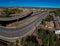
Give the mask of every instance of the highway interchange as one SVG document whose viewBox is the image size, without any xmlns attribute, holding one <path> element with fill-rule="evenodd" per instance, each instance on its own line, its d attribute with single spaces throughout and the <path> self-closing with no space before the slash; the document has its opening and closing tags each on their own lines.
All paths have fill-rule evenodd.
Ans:
<svg viewBox="0 0 60 46">
<path fill-rule="evenodd" d="M 43 11 L 45 12 L 40 13 L 42 12 L 37 13 L 33 13 L 30 17 L 31 17 L 37 14 L 38 15 L 40 15 L 37 19 L 30 23 L 28 23 L 28 24 L 21 27 L 11 28 L 0 27 L 0 39 L 1 37 L 1 36 L 7 39 L 13 38 L 11 39 L 18 37 L 18 38 L 25 35 L 28 35 L 29 32 L 32 32 L 33 28 L 34 30 L 35 28 L 42 20 L 43 19 L 47 16 L 49 12 L 47 11 Z M 28 19 L 27 17 L 26 19 Z"/>
</svg>

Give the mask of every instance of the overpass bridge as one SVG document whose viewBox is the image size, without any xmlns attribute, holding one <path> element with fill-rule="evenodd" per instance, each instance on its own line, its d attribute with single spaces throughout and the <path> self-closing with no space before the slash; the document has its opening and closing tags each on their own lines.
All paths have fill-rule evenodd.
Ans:
<svg viewBox="0 0 60 46">
<path fill-rule="evenodd" d="M 48 11 L 44 11 L 44 12 L 40 14 L 39 13 L 36 15 L 40 15 L 37 19 L 30 23 L 28 23 L 28 24 L 21 27 L 11 28 L 0 27 L 0 39 L 3 39 L 9 41 L 15 41 L 16 39 L 20 39 L 20 38 L 30 34 L 30 33 L 35 32 L 33 31 L 37 28 L 35 27 L 38 27 L 42 20 L 43 19 L 50 13 Z M 34 13 L 34 15 L 35 15 L 35 14 Z"/>
<path fill-rule="evenodd" d="M 0 23 L 2 26 L 6 26 L 6 24 L 8 24 L 18 21 L 16 20 L 20 21 L 23 20 L 31 15 L 33 12 L 34 11 L 30 10 L 29 11 L 25 13 L 23 11 L 22 14 L 11 14 L 12 17 L 0 17 Z"/>
</svg>

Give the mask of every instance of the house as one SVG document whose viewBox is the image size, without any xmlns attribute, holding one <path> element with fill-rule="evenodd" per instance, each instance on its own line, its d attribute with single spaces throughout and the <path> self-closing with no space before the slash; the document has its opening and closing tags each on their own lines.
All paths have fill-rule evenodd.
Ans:
<svg viewBox="0 0 60 46">
<path fill-rule="evenodd" d="M 55 30 L 55 34 L 60 34 L 60 30 Z"/>
<path fill-rule="evenodd" d="M 55 30 L 55 33 L 58 39 L 60 39 L 60 30 Z"/>
<path fill-rule="evenodd" d="M 48 21 L 50 22 L 45 22 L 45 28 L 49 30 L 52 30 L 54 28 L 54 24 L 53 21 Z"/>
<path fill-rule="evenodd" d="M 55 30 L 56 29 L 60 29 L 60 25 L 58 21 L 54 21 Z"/>
<path fill-rule="evenodd" d="M 54 21 L 55 29 L 55 34 L 60 34 L 60 25 L 58 21 Z"/>
</svg>

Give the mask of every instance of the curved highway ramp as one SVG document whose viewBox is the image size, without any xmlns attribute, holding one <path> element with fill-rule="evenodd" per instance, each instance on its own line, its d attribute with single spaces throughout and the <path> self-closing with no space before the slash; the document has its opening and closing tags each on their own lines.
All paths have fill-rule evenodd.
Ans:
<svg viewBox="0 0 60 46">
<path fill-rule="evenodd" d="M 42 20 L 43 19 L 47 16 L 49 12 L 48 11 L 44 11 L 43 13 L 37 15 L 41 15 L 39 17 L 32 22 L 28 24 L 21 27 L 13 28 L 8 29 L 10 28 L 4 28 L 0 27 L 0 39 L 3 39 L 9 41 L 13 41 L 17 39 L 21 39 L 20 38 L 25 36 L 28 35 L 29 35 L 29 33 L 33 32 L 38 25 L 39 25 Z M 34 15 L 35 15 L 35 14 L 34 13 Z"/>
</svg>

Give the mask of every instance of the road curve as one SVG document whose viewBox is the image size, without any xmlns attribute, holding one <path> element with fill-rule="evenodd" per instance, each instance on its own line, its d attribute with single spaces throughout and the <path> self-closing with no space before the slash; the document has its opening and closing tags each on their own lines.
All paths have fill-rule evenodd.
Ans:
<svg viewBox="0 0 60 46">
<path fill-rule="evenodd" d="M 8 27 L 0 26 L 0 29 L 5 30 L 7 30 L 12 31 L 10 30 L 17 31 L 15 29 L 19 28 L 18 27 L 22 29 L 22 27 L 25 27 L 25 24 L 24 26 L 12 27 Z M 32 14 L 28 14 L 30 15 L 26 18 L 24 20 L 25 21 L 32 17 L 34 17 L 36 15 L 43 13 L 45 11 L 40 11 L 35 13 L 34 11 Z M 23 21 L 23 20 L 20 21 L 19 19 L 20 22 Z"/>
<path fill-rule="evenodd" d="M 9 29 L 3 28 L 5 29 L 1 28 L 0 29 L 0 36 L 7 37 L 5 38 L 10 38 L 19 37 L 24 35 L 31 31 L 33 28 L 37 26 L 37 24 L 41 22 L 43 18 L 44 19 L 48 14 L 48 11 L 44 11 L 46 12 L 41 13 L 41 16 L 32 22 L 28 24 L 23 27 L 18 27 L 13 29 Z"/>
<path fill-rule="evenodd" d="M 29 11 L 24 14 L 25 13 L 19 14 L 18 15 L 16 14 L 11 14 L 11 16 L 14 15 L 16 15 L 16 16 L 5 18 L 0 18 L 0 21 L 11 21 L 19 19 L 27 16 L 33 12 L 34 11 L 30 10 Z"/>
</svg>

